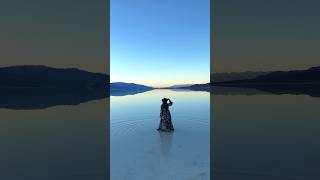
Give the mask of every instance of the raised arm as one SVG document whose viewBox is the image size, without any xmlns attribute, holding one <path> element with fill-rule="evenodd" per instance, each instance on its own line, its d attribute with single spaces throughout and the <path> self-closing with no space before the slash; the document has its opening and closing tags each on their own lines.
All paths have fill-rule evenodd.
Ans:
<svg viewBox="0 0 320 180">
<path fill-rule="evenodd" d="M 169 99 L 169 101 L 168 105 L 171 106 L 172 106 L 173 102 Z"/>
</svg>

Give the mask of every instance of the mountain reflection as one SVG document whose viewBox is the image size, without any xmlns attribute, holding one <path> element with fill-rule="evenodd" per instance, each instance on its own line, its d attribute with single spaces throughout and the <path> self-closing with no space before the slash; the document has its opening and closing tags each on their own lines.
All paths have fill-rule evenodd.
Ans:
<svg viewBox="0 0 320 180">
<path fill-rule="evenodd" d="M 85 88 L 81 89 L 65 88 L 67 89 L 55 88 L 0 88 L 0 108 L 4 108 L 11 109 L 20 110 L 43 109 L 55 106 L 62 105 L 76 105 L 93 100 L 103 99 L 109 96 L 108 89 L 89 89 Z"/>
<path fill-rule="evenodd" d="M 250 85 L 242 86 L 244 85 L 238 86 L 212 86 L 210 90 L 208 89 L 206 90 L 200 89 L 196 91 L 204 91 L 219 95 L 268 95 L 272 94 L 277 95 L 282 95 L 286 94 L 291 95 L 308 95 L 312 97 L 320 97 L 320 85 L 296 85 L 284 84 L 281 84 L 277 85 Z"/>
<path fill-rule="evenodd" d="M 133 95 L 145 92 L 152 90 L 153 89 L 123 89 L 121 90 L 111 90 L 110 93 L 111 96 L 120 96 Z"/>
<path fill-rule="evenodd" d="M 4 108 L 18 110 L 22 110 L 43 109 L 55 106 L 64 105 L 76 105 L 94 100 L 103 99 L 112 96 L 122 96 L 133 95 L 150 91 L 148 90 L 115 90 L 109 91 L 109 88 L 101 89 L 89 89 L 85 88 L 81 89 L 75 89 L 69 88 L 65 89 L 57 88 L 0 88 L 0 108 Z M 312 97 L 320 97 L 320 86 L 299 86 L 282 85 L 278 86 L 259 86 L 237 87 L 217 86 L 211 87 L 210 92 L 211 94 L 222 95 L 271 95 L 269 94 L 281 95 L 285 94 L 292 95 L 308 95 Z M 209 92 L 209 90 L 199 90 L 179 88 L 177 89 L 169 89 L 173 91 L 204 91 Z"/>
</svg>

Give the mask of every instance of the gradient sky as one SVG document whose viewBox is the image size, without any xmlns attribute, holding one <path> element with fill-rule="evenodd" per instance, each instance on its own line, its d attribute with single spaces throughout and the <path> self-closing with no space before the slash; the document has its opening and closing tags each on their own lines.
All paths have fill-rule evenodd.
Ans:
<svg viewBox="0 0 320 180">
<path fill-rule="evenodd" d="M 320 36 L 320 0 L 222 0 L 214 0 L 213 8 L 214 56 L 212 72 L 219 72 L 257 71 L 278 70 L 303 69 L 320 65 L 320 52 L 319 48 Z"/>
<path fill-rule="evenodd" d="M 199 83 L 209 81 L 209 0 L 111 0 L 111 80 L 161 85 L 187 83 Z M 214 72 L 227 72 L 302 69 L 319 65 L 320 53 L 318 46 L 320 39 L 320 0 L 213 0 L 213 13 L 214 59 L 212 63 Z M 0 5 L 0 19 L 1 23 L 0 34 L 0 51 L 1 67 L 13 65 L 32 64 L 38 64 L 56 67 L 75 67 L 89 71 L 109 73 L 106 46 L 106 25 L 107 19 L 106 0 L 56 0 L 52 1 L 24 0 L 1 0 Z"/>
<path fill-rule="evenodd" d="M 154 86 L 157 87 L 178 84 L 201 83 L 209 82 L 210 66 L 210 0 L 160 0 L 111 0 L 110 9 L 110 41 L 110 58 L 111 82 L 130 82 Z"/>
<path fill-rule="evenodd" d="M 107 0 L 10 0 L 0 0 L 0 23 L 1 21 L 0 35 L 1 39 L 0 44 L 0 51 L 1 67 L 15 65 L 44 65 L 61 68 L 74 67 L 94 72 L 98 72 L 109 73 L 109 62 L 107 61 L 106 46 Z"/>
</svg>

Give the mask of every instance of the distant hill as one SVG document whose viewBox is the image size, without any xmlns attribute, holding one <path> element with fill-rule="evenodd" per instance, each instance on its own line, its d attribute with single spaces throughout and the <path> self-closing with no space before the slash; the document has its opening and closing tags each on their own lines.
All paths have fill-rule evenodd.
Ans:
<svg viewBox="0 0 320 180">
<path fill-rule="evenodd" d="M 0 108 L 19 109 L 39 109 L 62 105 L 76 105 L 85 102 L 105 98 L 109 96 L 109 75 L 97 73 L 93 73 L 73 68 L 62 69 L 40 66 L 27 65 L 25 66 L 13 66 L 0 68 Z"/>
<path fill-rule="evenodd" d="M 309 95 L 315 97 L 320 97 L 320 66 L 318 67 L 313 67 L 305 70 L 283 71 L 279 71 L 271 72 L 249 79 L 234 80 L 228 81 L 215 82 L 204 84 L 199 84 L 190 86 L 189 89 L 193 90 L 208 91 L 214 92 L 217 88 L 222 87 L 253 88 L 259 91 L 275 94 L 298 94 Z"/>
<path fill-rule="evenodd" d="M 195 84 L 191 86 L 188 87 L 189 89 L 199 91 L 210 91 L 210 87 L 211 89 L 210 84 L 211 83 L 207 83 L 205 84 Z"/>
<path fill-rule="evenodd" d="M 247 71 L 245 72 L 239 72 L 221 73 L 215 73 L 211 74 L 211 81 L 214 82 L 221 82 L 228 81 L 239 80 L 255 78 L 261 75 L 264 75 L 269 73 L 271 72 L 259 72 L 251 71 Z M 205 83 L 207 84 L 184 84 L 171 86 L 165 88 L 191 88 L 195 90 L 206 90 L 211 87 L 209 83 Z"/>
<path fill-rule="evenodd" d="M 251 71 L 247 71 L 245 72 L 239 72 L 221 73 L 215 73 L 211 74 L 211 81 L 214 82 L 218 82 L 231 81 L 236 80 L 251 79 L 256 78 L 256 77 L 270 73 L 270 71 L 260 72 Z"/>
<path fill-rule="evenodd" d="M 4 67 L 0 68 L 0 87 L 7 87 L 14 88 L 12 87 L 35 88 L 84 88 L 103 89 L 108 88 L 109 82 L 109 76 L 105 74 L 97 73 L 93 73 L 81 70 L 75 68 L 71 68 L 61 69 L 43 66 L 37 65 L 24 65 L 22 66 L 18 66 Z"/>
<path fill-rule="evenodd" d="M 320 67 L 313 67 L 306 70 L 282 71 L 277 71 L 262 75 L 252 79 L 239 80 L 220 82 L 213 83 L 213 88 L 217 86 L 230 87 L 237 87 L 254 88 L 261 91 L 269 92 L 275 94 L 306 94 L 315 97 L 320 97 Z"/>
<path fill-rule="evenodd" d="M 117 82 L 112 82 L 114 83 L 110 83 L 110 89 L 113 90 L 124 90 L 128 89 L 143 90 L 149 90 L 153 89 L 153 87 L 137 84 L 133 83 Z"/>
<path fill-rule="evenodd" d="M 288 83 L 320 83 L 320 66 L 318 67 L 313 67 L 309 69 L 305 70 L 285 71 L 278 71 L 274 72 L 264 75 L 259 76 L 251 81 L 260 82 L 266 82 L 283 83 L 281 82 Z"/>
<path fill-rule="evenodd" d="M 112 82 L 114 83 L 110 83 L 110 95 L 114 96 L 118 96 L 131 95 L 148 91 L 154 89 L 153 87 L 143 85 L 132 83 L 116 82 Z"/>
<path fill-rule="evenodd" d="M 284 71 L 277 71 L 273 72 L 263 75 L 261 75 L 255 78 L 249 79 L 238 80 L 219 82 L 214 83 L 214 85 L 230 85 L 235 84 L 233 85 L 240 84 L 271 84 L 293 84 L 297 85 L 316 84 L 320 84 L 320 67 L 312 67 L 312 68 L 305 70 Z"/>
</svg>

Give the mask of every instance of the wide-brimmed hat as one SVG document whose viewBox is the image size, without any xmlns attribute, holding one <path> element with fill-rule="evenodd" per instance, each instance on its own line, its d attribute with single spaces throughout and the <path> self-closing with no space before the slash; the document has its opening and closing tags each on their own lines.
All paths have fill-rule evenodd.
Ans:
<svg viewBox="0 0 320 180">
<path fill-rule="evenodd" d="M 165 98 L 164 99 L 163 97 L 162 102 L 166 102 L 170 99 Z"/>
</svg>

